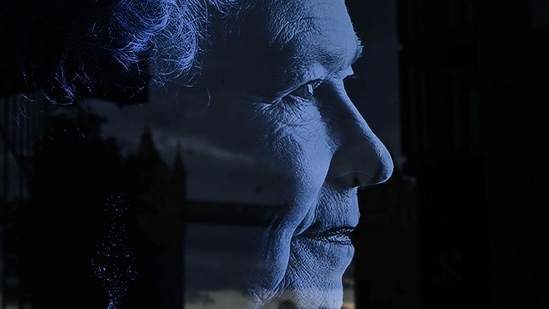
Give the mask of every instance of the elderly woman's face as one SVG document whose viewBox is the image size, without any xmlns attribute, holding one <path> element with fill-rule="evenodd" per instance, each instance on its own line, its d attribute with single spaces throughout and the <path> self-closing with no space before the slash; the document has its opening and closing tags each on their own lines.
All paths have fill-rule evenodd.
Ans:
<svg viewBox="0 0 549 309">
<path fill-rule="evenodd" d="M 359 185 L 370 185 L 385 181 L 392 173 L 392 162 L 387 151 L 370 129 L 349 98 L 344 88 L 344 80 L 353 74 L 352 64 L 360 54 L 361 48 L 342 0 L 282 0 L 269 2 L 246 13 L 240 27 L 224 47 L 213 51 L 211 59 L 206 59 L 203 77 L 211 93 L 211 106 L 192 123 L 203 137 L 222 145 L 229 151 L 244 155 L 253 161 L 256 171 L 251 173 L 243 171 L 241 175 L 256 175 L 253 181 L 265 191 L 265 204 L 276 205 L 276 211 L 263 231 L 264 237 L 254 250 L 256 262 L 247 270 L 246 283 L 252 302 L 259 306 L 270 303 L 273 308 L 280 299 L 290 299 L 300 308 L 340 308 L 342 297 L 342 274 L 351 261 L 354 251 L 349 237 L 359 218 L 356 190 Z"/>
</svg>

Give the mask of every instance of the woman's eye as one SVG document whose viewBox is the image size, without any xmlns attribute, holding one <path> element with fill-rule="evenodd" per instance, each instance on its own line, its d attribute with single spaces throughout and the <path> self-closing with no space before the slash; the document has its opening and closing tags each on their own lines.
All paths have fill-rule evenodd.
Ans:
<svg viewBox="0 0 549 309">
<path fill-rule="evenodd" d="M 304 100 L 311 100 L 314 96 L 314 90 L 323 82 L 320 80 L 316 80 L 307 83 L 297 88 L 290 93 L 290 95 L 300 98 Z"/>
</svg>

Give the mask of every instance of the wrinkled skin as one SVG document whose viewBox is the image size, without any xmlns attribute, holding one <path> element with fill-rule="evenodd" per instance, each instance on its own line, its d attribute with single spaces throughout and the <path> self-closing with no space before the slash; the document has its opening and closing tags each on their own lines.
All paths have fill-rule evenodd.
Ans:
<svg viewBox="0 0 549 309">
<path fill-rule="evenodd" d="M 192 124 L 201 135 L 232 152 L 251 157 L 258 171 L 255 182 L 266 187 L 271 194 L 265 204 L 277 205 L 276 210 L 256 243 L 252 265 L 238 265 L 242 271 L 240 287 L 248 291 L 251 307 L 275 308 L 281 299 L 289 299 L 300 308 L 340 308 L 342 301 L 342 274 L 351 261 L 354 251 L 348 234 L 358 223 L 357 187 L 381 183 L 391 175 L 393 166 L 389 153 L 370 129 L 349 98 L 344 88 L 344 79 L 353 74 L 351 66 L 360 53 L 360 45 L 342 0 L 281 0 L 277 1 L 262 1 L 243 16 L 243 22 L 239 29 L 230 36 L 226 45 L 215 45 L 210 57 L 206 59 L 202 77 L 211 94 L 211 105 L 206 112 L 193 118 Z M 226 265 L 233 270 L 236 265 Z"/>
</svg>

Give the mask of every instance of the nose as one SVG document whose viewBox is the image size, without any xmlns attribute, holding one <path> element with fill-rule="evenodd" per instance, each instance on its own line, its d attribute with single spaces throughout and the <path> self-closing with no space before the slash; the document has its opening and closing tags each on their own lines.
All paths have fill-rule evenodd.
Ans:
<svg viewBox="0 0 549 309">
<path fill-rule="evenodd" d="M 331 160 L 328 172 L 328 181 L 334 184 L 348 188 L 373 185 L 385 182 L 391 175 L 393 171 L 393 161 L 391 155 L 383 144 L 379 139 L 372 131 L 364 119 L 351 101 L 345 96 L 344 100 L 334 106 L 331 115 L 331 126 L 330 130 L 336 146 L 335 151 Z"/>
</svg>

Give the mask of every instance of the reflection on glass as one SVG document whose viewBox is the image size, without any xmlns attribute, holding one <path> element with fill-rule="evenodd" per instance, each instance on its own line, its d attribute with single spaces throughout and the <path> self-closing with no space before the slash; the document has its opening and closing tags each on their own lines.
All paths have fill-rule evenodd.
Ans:
<svg viewBox="0 0 549 309">
<path fill-rule="evenodd" d="M 232 272 L 225 277 L 216 278 L 217 283 L 232 286 L 243 292 L 251 307 L 276 308 L 281 301 L 289 300 L 298 308 L 341 308 L 343 293 L 342 276 L 351 261 L 354 251 L 349 237 L 359 220 L 357 188 L 386 181 L 392 171 L 392 161 L 386 149 L 372 132 L 347 95 L 343 81 L 353 74 L 352 65 L 361 54 L 361 44 L 354 31 L 343 1 L 287 1 L 273 3 L 255 3 L 238 11 L 237 25 L 229 32 L 214 30 L 229 28 L 224 23 L 233 19 L 230 12 L 214 26 L 212 47 L 204 57 L 204 66 L 201 72 L 201 84 L 208 88 L 211 101 L 203 113 L 182 117 L 188 128 L 187 135 L 206 142 L 216 155 L 240 159 L 238 169 L 229 172 L 218 169 L 206 168 L 199 173 L 209 179 L 208 194 L 224 199 L 235 198 L 230 187 L 239 184 L 239 196 L 260 196 L 261 205 L 269 206 L 258 220 L 257 231 L 253 233 L 239 233 L 230 229 L 209 235 L 223 235 L 226 243 L 246 244 L 246 250 L 236 250 L 242 255 L 235 264 L 233 259 L 215 255 L 215 265 Z M 187 281 L 185 286 L 193 286 L 197 282 Z M 210 244 L 213 249 L 221 244 Z"/>
<path fill-rule="evenodd" d="M 362 45 L 354 31 L 344 0 L 213 1 L 192 1 L 171 18 L 181 18 L 181 28 L 197 34 L 181 38 L 193 43 L 187 46 L 182 39 L 179 52 L 172 53 L 174 45 L 160 45 L 170 40 L 154 40 L 149 65 L 152 81 L 163 83 L 150 85 L 148 104 L 120 108 L 98 100 L 89 100 L 90 107 L 78 101 L 80 114 L 58 114 L 50 119 L 48 137 L 42 144 L 31 189 L 35 203 L 31 217 L 40 229 L 48 230 L 56 226 L 35 249 L 54 252 L 43 264 L 39 278 L 58 277 L 67 282 L 76 280 L 77 275 L 61 273 L 62 257 L 74 263 L 70 268 L 79 269 L 87 256 L 87 243 L 97 243 L 109 225 L 95 206 L 115 188 L 128 194 L 130 244 L 135 247 L 137 279 L 126 300 L 129 306 L 181 307 L 184 298 L 186 308 L 217 307 L 256 308 L 352 308 L 353 296 L 345 290 L 352 287 L 352 280 L 344 276 L 355 253 L 350 237 L 359 222 L 357 188 L 386 182 L 394 169 L 389 153 L 369 127 L 347 94 L 344 81 L 354 75 L 352 65 L 362 54 Z M 108 125 L 134 152 L 124 157 L 118 153 L 120 145 L 101 136 L 102 119 L 94 114 L 108 115 Z M 67 222 L 37 205 L 50 203 L 74 219 Z M 61 101 L 74 99 L 68 88 L 44 93 L 51 101 L 58 94 Z M 90 291 L 73 289 L 69 297 L 84 297 Z M 75 79 L 92 88 L 79 74 L 83 66 L 74 71 Z M 152 141 L 154 132 L 169 138 Z M 165 157 L 169 149 L 177 149 L 175 157 Z M 95 231 L 86 239 L 77 238 L 86 231 Z M 195 53 L 185 53 L 186 48 L 197 48 Z M 65 185 L 65 193 L 59 193 L 59 184 Z M 180 59 L 191 60 L 181 67 Z M 180 71 L 166 71 L 164 66 Z M 61 69 L 57 80 L 66 72 Z M 78 259 L 69 258 L 78 253 Z"/>
</svg>

